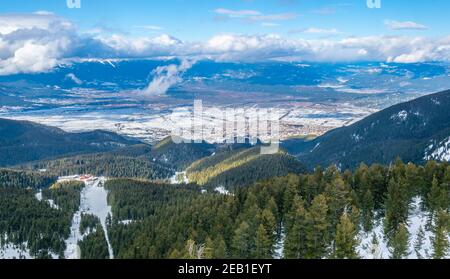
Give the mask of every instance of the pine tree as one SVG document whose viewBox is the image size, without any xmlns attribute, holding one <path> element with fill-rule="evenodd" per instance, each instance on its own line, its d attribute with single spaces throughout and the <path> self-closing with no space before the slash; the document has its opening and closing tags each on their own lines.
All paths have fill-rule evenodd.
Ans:
<svg viewBox="0 0 450 279">
<path fill-rule="evenodd" d="M 258 259 L 268 259 L 272 257 L 272 243 L 267 235 L 267 234 L 266 230 L 262 224 L 258 227 L 258 229 L 256 235 L 256 239 L 255 258 Z"/>
<path fill-rule="evenodd" d="M 245 259 L 249 257 L 250 257 L 251 251 L 251 240 L 250 227 L 247 222 L 243 221 L 235 231 L 234 234 L 232 241 L 233 256 L 236 258 L 241 259 Z"/>
<path fill-rule="evenodd" d="M 439 208 L 439 202 L 441 194 L 441 190 L 439 184 L 439 182 L 436 176 L 434 176 L 432 181 L 432 185 L 429 193 L 428 194 L 428 202 L 429 208 L 432 214 L 433 215 Z"/>
<path fill-rule="evenodd" d="M 266 230 L 266 234 L 270 241 L 273 243 L 275 239 L 275 234 L 277 226 L 275 217 L 274 216 L 270 210 L 266 209 L 262 211 L 261 218 L 261 224 L 262 222 L 263 228 Z"/>
<path fill-rule="evenodd" d="M 374 201 L 372 193 L 370 189 L 368 189 L 365 193 L 363 197 L 362 205 L 363 215 L 363 225 L 364 229 L 366 232 L 370 231 L 373 227 L 373 219 L 374 205 Z"/>
<path fill-rule="evenodd" d="M 423 257 L 421 251 L 423 247 L 425 239 L 425 233 L 422 226 L 420 226 L 418 231 L 416 240 L 414 246 L 415 253 L 418 259 L 422 259 Z"/>
<path fill-rule="evenodd" d="M 409 255 L 408 248 L 409 239 L 408 232 L 406 227 L 403 223 L 399 225 L 399 227 L 397 231 L 390 241 L 391 251 L 391 258 L 394 259 L 402 259 L 408 256 Z"/>
<path fill-rule="evenodd" d="M 287 227 L 287 231 L 286 238 L 284 244 L 284 257 L 288 259 L 298 259 L 303 258 L 306 249 L 305 228 L 305 217 L 306 213 L 303 200 L 297 195 L 293 199 L 292 211 L 288 214 L 286 223 Z"/>
<path fill-rule="evenodd" d="M 337 225 L 336 234 L 335 244 L 336 248 L 335 249 L 335 253 L 334 257 L 340 259 L 354 259 L 359 257 L 356 251 L 357 243 L 357 231 L 354 225 L 351 221 L 346 212 L 344 212 L 340 219 L 340 223 Z"/>
<path fill-rule="evenodd" d="M 315 197 L 306 215 L 306 244 L 307 250 L 305 256 L 306 258 L 315 259 L 319 259 L 324 257 L 329 240 L 328 233 L 328 229 L 329 225 L 327 216 L 328 208 L 326 199 L 324 195 L 321 194 Z"/>
<path fill-rule="evenodd" d="M 212 259 L 214 258 L 215 250 L 215 246 L 213 240 L 209 237 L 207 237 L 207 238 L 204 245 L 203 254 L 203 259 Z"/>
<path fill-rule="evenodd" d="M 326 188 L 324 194 L 327 198 L 328 212 L 330 227 L 331 230 L 334 231 L 345 208 L 351 203 L 350 192 L 350 187 L 340 178 L 339 174 L 335 174 L 335 170 L 333 169 L 328 171 L 332 172 L 329 176 L 334 178 Z"/>
<path fill-rule="evenodd" d="M 398 182 L 391 178 L 389 183 L 387 197 L 385 205 L 386 209 L 385 216 L 386 214 L 385 223 L 385 233 L 388 235 L 397 231 L 400 225 L 401 224 L 406 222 L 408 217 L 409 203 L 409 196 L 407 186 L 400 178 Z"/>
<path fill-rule="evenodd" d="M 213 257 L 216 259 L 223 259 L 227 258 L 227 252 L 225 240 L 223 239 L 222 235 L 220 235 L 214 239 L 214 252 Z"/>
<path fill-rule="evenodd" d="M 288 182 L 288 184 L 284 193 L 283 200 L 283 210 L 285 215 L 289 213 L 291 211 L 293 203 L 294 197 L 298 194 L 297 185 L 295 184 L 298 184 L 298 177 L 297 179 L 297 183 Z M 289 178 L 289 182 L 291 179 L 291 175 Z"/>
<path fill-rule="evenodd" d="M 440 259 L 444 258 L 447 254 L 449 248 L 448 235 L 448 229 L 449 215 L 444 211 L 442 210 L 438 212 L 437 217 L 435 221 L 435 225 L 433 229 L 434 233 L 434 237 L 432 238 L 433 250 L 433 259 Z"/>
<path fill-rule="evenodd" d="M 376 233 L 373 233 L 371 242 L 370 251 L 371 254 L 373 259 L 378 259 L 381 257 L 381 253 L 379 245 L 379 241 L 377 236 Z"/>
</svg>

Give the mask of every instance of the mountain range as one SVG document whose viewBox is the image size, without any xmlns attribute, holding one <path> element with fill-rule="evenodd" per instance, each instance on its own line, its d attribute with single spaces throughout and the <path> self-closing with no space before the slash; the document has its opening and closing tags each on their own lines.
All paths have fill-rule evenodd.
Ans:
<svg viewBox="0 0 450 279">
<path fill-rule="evenodd" d="M 398 157 L 405 161 L 421 163 L 430 159 L 448 161 L 450 154 L 450 90 L 417 98 L 412 101 L 395 105 L 372 115 L 352 125 L 336 129 L 314 139 L 293 139 L 282 142 L 282 148 L 295 157 L 304 165 L 310 169 L 318 165 L 326 166 L 335 165 L 343 169 L 356 167 L 362 162 L 369 164 L 375 163 L 388 164 Z M 175 144 L 168 138 L 152 146 L 143 144 L 139 141 L 101 130 L 79 133 L 69 133 L 60 129 L 30 122 L 0 119 L 0 166 L 10 166 L 35 161 L 67 157 L 83 154 L 99 153 L 116 151 L 122 157 L 137 157 L 180 171 L 189 167 L 193 170 L 192 163 L 202 159 L 204 164 L 213 160 L 213 164 L 196 172 L 216 166 L 220 169 L 226 161 L 233 165 L 237 165 L 231 158 L 237 158 L 235 153 L 243 155 L 252 147 L 248 145 L 232 147 L 230 153 L 219 152 L 224 160 L 216 163 L 218 155 L 213 159 L 207 158 L 224 146 L 205 143 L 199 144 Z M 244 153 L 236 152 L 240 147 Z M 297 165 L 294 169 L 299 169 Z"/>
<path fill-rule="evenodd" d="M 6 166 L 19 164 L 32 161 L 77 154 L 110 151 L 125 146 L 140 143 L 133 139 L 128 139 L 114 133 L 98 130 L 80 133 L 69 133 L 57 128 L 47 126 L 25 121 L 17 121 L 5 119 L 0 119 L 0 166 Z"/>
<path fill-rule="evenodd" d="M 448 160 L 450 153 L 450 90 L 425 96 L 412 101 L 395 105 L 372 115 L 352 125 L 333 130 L 322 136 L 309 141 L 303 140 L 293 140 L 287 141 L 282 145 L 302 162 L 311 168 L 317 165 L 327 166 L 334 164 L 343 169 L 356 167 L 362 162 L 369 164 L 375 163 L 388 164 L 398 157 L 405 161 L 418 163 L 422 163 L 427 160 Z"/>
</svg>

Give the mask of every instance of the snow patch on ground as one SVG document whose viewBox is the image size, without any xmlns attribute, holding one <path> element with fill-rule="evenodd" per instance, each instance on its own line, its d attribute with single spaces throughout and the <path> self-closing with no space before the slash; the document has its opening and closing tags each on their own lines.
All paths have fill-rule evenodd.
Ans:
<svg viewBox="0 0 450 279">
<path fill-rule="evenodd" d="M 447 138 L 436 145 L 432 142 L 426 149 L 425 151 L 425 155 L 424 160 L 429 160 L 450 161 L 450 137 Z"/>
<path fill-rule="evenodd" d="M 80 231 L 81 215 L 81 211 L 79 210 L 74 214 L 70 230 L 70 235 L 68 239 L 66 241 L 66 249 L 64 254 L 66 259 L 80 259 L 81 255 L 80 253 L 80 249 L 78 245 L 78 241 L 82 240 L 81 232 Z"/>
<path fill-rule="evenodd" d="M 43 198 L 42 197 L 42 188 L 40 191 L 35 194 L 36 199 L 41 202 Z"/>
<path fill-rule="evenodd" d="M 353 135 L 351 136 L 353 140 L 357 143 L 361 141 L 362 140 L 362 136 L 358 135 L 360 134 L 353 133 L 355 134 L 351 134 Z"/>
<path fill-rule="evenodd" d="M 282 230 L 279 237 L 278 238 L 276 244 L 275 242 L 274 251 L 274 258 L 277 259 L 282 259 L 284 255 L 284 245 L 286 237 L 286 234 L 284 226 L 282 226 Z"/>
<path fill-rule="evenodd" d="M 59 207 L 52 199 L 44 200 L 42 194 L 42 189 L 40 189 L 40 191 L 35 194 L 36 199 L 41 202 L 47 202 L 51 208 L 59 210 Z"/>
<path fill-rule="evenodd" d="M 421 198 L 417 197 L 413 199 L 413 202 L 410 209 L 410 215 L 408 219 L 408 231 L 410 235 L 410 243 L 409 252 L 411 253 L 408 258 L 411 259 L 417 259 L 419 258 L 413 246 L 417 243 L 418 235 L 420 228 L 424 231 L 424 235 L 423 244 L 422 248 L 418 252 L 421 258 L 430 258 L 433 250 L 431 240 L 433 236 L 431 230 L 427 229 L 429 217 L 428 213 L 421 211 L 420 207 L 422 202 Z"/>
<path fill-rule="evenodd" d="M 170 183 L 173 184 L 183 184 L 181 183 L 188 184 L 189 182 L 189 180 L 187 176 L 186 171 L 182 172 L 176 172 L 175 175 L 170 178 Z"/>
<path fill-rule="evenodd" d="M 439 105 L 441 104 L 440 101 L 434 98 L 433 98 L 430 100 L 434 103 L 432 104 Z"/>
<path fill-rule="evenodd" d="M 398 113 L 391 116 L 392 121 L 393 120 L 397 120 L 401 122 L 407 121 L 406 120 L 408 116 L 408 112 L 404 110 L 403 110 Z"/>
<path fill-rule="evenodd" d="M 429 226 L 429 214 L 421 210 L 420 206 L 423 200 L 419 197 L 415 197 L 412 202 L 408 219 L 407 230 L 408 228 L 409 238 L 408 259 L 419 259 L 417 253 L 423 258 L 431 258 L 433 250 L 432 243 L 433 234 Z M 384 236 L 384 230 L 383 226 L 384 218 L 380 218 L 376 223 L 372 231 L 368 232 L 360 232 L 359 236 L 360 244 L 357 248 L 358 253 L 362 259 L 388 259 L 392 256 L 387 242 Z M 423 246 L 416 252 L 414 247 L 417 241 L 420 228 L 422 228 L 424 232 Z M 378 245 L 373 245 L 372 240 L 374 235 L 376 235 L 378 241 Z"/>
<path fill-rule="evenodd" d="M 123 225 L 128 225 L 136 221 L 133 220 L 123 220 L 118 222 Z"/>
<path fill-rule="evenodd" d="M 358 237 L 359 241 L 360 239 L 360 243 L 357 248 L 357 252 L 362 259 L 385 259 L 390 257 L 390 253 L 388 247 L 387 242 L 384 238 L 384 234 L 383 223 L 384 219 L 382 219 L 377 221 L 372 231 L 368 232 L 361 231 Z M 376 237 L 378 244 L 373 244 L 373 240 L 374 236 Z"/>
<path fill-rule="evenodd" d="M 33 258 L 30 254 L 27 247 L 27 243 L 23 243 L 25 244 L 19 245 L 7 244 L 2 247 L 0 247 L 0 259 L 31 259 Z"/>
<path fill-rule="evenodd" d="M 214 191 L 220 193 L 218 194 L 226 195 L 230 195 L 230 193 L 224 186 L 220 186 L 216 188 L 215 187 Z"/>
<path fill-rule="evenodd" d="M 320 142 L 316 144 L 314 148 L 310 151 L 311 153 L 315 151 L 320 145 L 321 143 Z"/>
</svg>

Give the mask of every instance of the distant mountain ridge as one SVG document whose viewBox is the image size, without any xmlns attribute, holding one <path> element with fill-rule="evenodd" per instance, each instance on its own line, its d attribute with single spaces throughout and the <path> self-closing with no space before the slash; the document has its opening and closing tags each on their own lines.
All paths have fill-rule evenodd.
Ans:
<svg viewBox="0 0 450 279">
<path fill-rule="evenodd" d="M 52 158 L 69 155 L 87 153 L 101 152 L 114 150 L 121 147 L 139 143 L 139 141 L 123 137 L 114 133 L 98 130 L 80 133 L 69 133 L 57 128 L 47 126 L 27 121 L 18 121 L 6 119 L 0 119 L 0 166 L 8 166 L 33 161 Z"/>
<path fill-rule="evenodd" d="M 342 168 L 354 168 L 362 162 L 369 164 L 375 163 L 388 164 L 399 157 L 405 161 L 420 163 L 430 159 L 441 160 L 448 160 L 450 156 L 450 90 L 425 96 L 408 102 L 395 105 L 372 115 L 350 126 L 339 128 L 329 132 L 322 136 L 310 141 L 299 140 L 296 147 L 290 140 L 287 149 L 306 165 L 312 168 L 318 165 L 326 166 L 334 164 Z"/>
</svg>

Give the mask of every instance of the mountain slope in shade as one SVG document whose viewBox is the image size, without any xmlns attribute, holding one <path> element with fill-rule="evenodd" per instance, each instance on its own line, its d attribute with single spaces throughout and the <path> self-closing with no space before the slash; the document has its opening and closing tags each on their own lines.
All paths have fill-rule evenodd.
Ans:
<svg viewBox="0 0 450 279">
<path fill-rule="evenodd" d="M 208 156 L 214 152 L 216 147 L 213 145 L 205 142 L 199 143 L 174 143 L 171 137 L 167 137 L 156 144 L 152 147 L 151 156 L 155 162 L 156 162 L 170 166 L 178 170 L 183 170 L 187 167 L 193 162 L 201 158 Z"/>
<path fill-rule="evenodd" d="M 114 133 L 98 130 L 89 132 L 77 133 L 68 133 L 60 129 L 25 121 L 17 121 L 4 119 L 0 119 L 0 166 L 14 165 L 32 161 L 58 157 L 71 154 L 89 153 L 115 150 L 120 147 L 138 143 L 138 141 L 127 139 Z"/>
<path fill-rule="evenodd" d="M 309 142 L 299 141 L 297 146 L 293 149 L 291 141 L 289 144 L 291 153 L 295 154 L 304 164 L 312 168 L 318 165 L 328 166 L 333 163 L 342 168 L 354 168 L 362 162 L 369 164 L 376 163 L 388 164 L 399 157 L 405 161 L 409 161 L 417 163 L 432 159 L 439 160 L 449 160 L 450 150 L 449 138 L 450 134 L 450 90 L 425 96 L 412 101 L 396 105 L 374 114 L 350 126 L 341 128 L 332 131 Z"/>
</svg>

